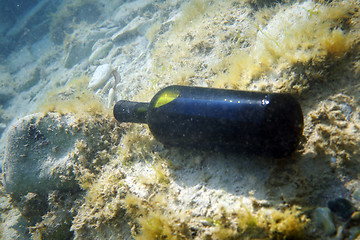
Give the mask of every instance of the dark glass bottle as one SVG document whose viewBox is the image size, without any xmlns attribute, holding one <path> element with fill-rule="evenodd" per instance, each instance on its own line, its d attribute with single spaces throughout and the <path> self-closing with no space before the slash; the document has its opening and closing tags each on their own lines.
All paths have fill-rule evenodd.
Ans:
<svg viewBox="0 0 360 240">
<path fill-rule="evenodd" d="M 121 122 L 147 123 L 154 137 L 165 145 L 176 146 L 185 146 L 216 150 L 226 149 L 274 157 L 283 157 L 292 153 L 298 145 L 303 132 L 303 115 L 300 105 L 295 98 L 288 94 L 255 92 L 182 86 L 173 85 L 160 90 L 152 99 L 150 103 L 134 102 L 123 100 L 116 103 L 114 107 L 114 117 Z"/>
</svg>

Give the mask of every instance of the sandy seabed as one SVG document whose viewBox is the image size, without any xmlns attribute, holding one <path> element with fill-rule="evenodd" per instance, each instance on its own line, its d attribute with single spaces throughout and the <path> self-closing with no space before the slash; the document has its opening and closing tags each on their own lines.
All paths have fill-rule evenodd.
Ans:
<svg viewBox="0 0 360 240">
<path fill-rule="evenodd" d="M 43 0 L 3 34 L 6 38 L 21 39 L 20 44 L 2 60 L 0 68 L 1 102 L 2 159 L 1 216 L 0 234 L 3 239 L 356 239 L 360 232 L 358 210 L 360 206 L 359 169 L 360 117 L 359 107 L 360 73 L 359 36 L 360 22 L 359 3 L 355 1 L 284 1 L 274 4 L 270 1 L 212 1 L 208 0 L 170 1 L 65 1 L 56 8 Z M 274 159 L 230 153 L 165 147 L 154 139 L 146 125 L 117 123 L 111 113 L 113 104 L 119 100 L 149 101 L 154 94 L 164 87 L 172 84 L 260 91 L 292 93 L 300 102 L 304 115 L 304 132 L 300 145 L 293 155 L 284 159 Z M 47 21 L 32 25 L 47 8 L 53 11 Z M 339 198 L 346 199 L 334 209 L 329 204 Z M 39 34 L 40 38 L 23 34 L 26 29 Z"/>
</svg>

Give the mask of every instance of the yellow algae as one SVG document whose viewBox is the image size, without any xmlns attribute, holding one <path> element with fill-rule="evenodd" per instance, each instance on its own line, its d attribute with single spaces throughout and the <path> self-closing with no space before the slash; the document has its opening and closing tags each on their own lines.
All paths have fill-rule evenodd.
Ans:
<svg viewBox="0 0 360 240">
<path fill-rule="evenodd" d="M 271 208 L 269 209 L 262 208 L 253 213 L 248 208 L 242 208 L 236 211 L 227 212 L 224 208 L 216 221 L 215 219 L 215 227 L 213 231 L 213 239 L 302 239 L 306 238 L 306 228 L 309 221 L 303 213 L 294 206 L 283 211 Z"/>
<path fill-rule="evenodd" d="M 187 174 L 186 163 L 195 173 L 203 163 L 194 163 L 198 153 L 179 154 L 176 150 L 164 150 L 162 145 L 154 141 L 147 127 L 122 123 L 122 128 L 127 130 L 122 136 L 114 123 L 110 124 L 104 120 L 99 122 L 90 121 L 84 130 L 89 136 L 99 127 L 101 133 L 95 136 L 93 142 L 79 140 L 76 144 L 73 157 L 78 161 L 74 166 L 74 172 L 84 194 L 75 207 L 72 228 L 78 238 L 99 238 L 104 231 L 114 234 L 120 232 L 118 238 L 158 239 L 312 239 L 306 228 L 312 224 L 299 207 L 290 205 L 280 206 L 275 203 L 268 207 L 250 208 L 244 205 L 239 208 L 229 205 L 217 212 L 210 208 L 219 206 L 216 194 L 237 198 L 245 197 L 243 193 L 232 193 L 226 189 L 232 183 L 227 182 L 222 186 L 213 183 L 215 177 L 209 168 L 201 171 L 210 171 L 203 187 L 207 191 L 197 190 L 202 193 L 212 192 L 211 203 L 207 206 L 192 200 L 187 203 L 179 193 L 197 183 L 183 183 L 184 179 L 175 174 Z M 150 75 L 151 88 L 139 93 L 138 98 L 148 100 L 157 89 L 168 84 L 203 85 L 213 87 L 246 89 L 256 81 L 257 90 L 300 91 L 309 86 L 310 77 L 314 81 L 328 78 L 320 72 L 351 55 L 358 54 L 359 21 L 358 6 L 354 1 L 344 2 L 334 1 L 330 4 L 320 2 L 309 5 L 278 5 L 271 9 L 263 7 L 256 17 L 249 15 L 250 9 L 246 2 L 236 1 L 216 2 L 193 0 L 183 5 L 183 18 L 175 21 L 175 27 L 167 33 L 155 35 L 160 27 L 157 23 L 149 31 L 147 37 L 154 42 L 152 71 Z M 309 154 L 334 157 L 337 163 L 347 164 L 359 157 L 359 126 L 356 122 L 359 111 L 357 105 L 359 101 L 350 94 L 340 94 L 329 98 L 308 110 L 306 124 L 304 149 L 301 156 Z M 85 116 L 104 114 L 111 117 L 100 103 L 95 102 L 93 94 L 86 89 L 88 78 L 84 76 L 73 80 L 63 87 L 56 88 L 49 96 L 50 102 L 43 105 L 43 111 L 58 111 L 62 113 L 73 113 Z M 309 182 L 292 181 L 297 189 L 291 196 L 300 203 L 320 193 L 314 188 L 305 193 L 310 196 L 303 196 L 302 187 L 313 187 Z M 294 175 L 289 176 L 284 172 L 268 178 L 268 182 L 277 180 L 279 186 L 269 184 L 267 191 L 283 193 L 281 187 L 295 179 Z M 305 14 L 294 21 L 272 22 L 275 17 L 283 16 L 284 12 L 296 6 Z M 359 59 L 354 56 L 348 68 L 359 74 Z M 196 213 L 194 208 L 201 206 L 204 210 L 202 214 Z M 313 184 L 320 189 L 323 182 L 318 180 Z M 100 146 L 93 143 L 101 138 Z M 266 197 L 271 198 L 270 194 L 264 193 Z M 227 158 L 220 154 L 217 158 Z M 271 85 L 267 82 L 275 79 Z M 180 28 L 179 23 L 186 23 Z M 312 98 L 307 101 L 318 101 Z M 298 173 L 299 177 L 306 177 Z"/>
<path fill-rule="evenodd" d="M 340 57 L 344 55 L 347 51 L 348 50 L 350 45 L 349 43 L 351 39 L 347 39 L 350 37 L 344 34 L 342 30 L 338 29 L 334 29 L 336 30 L 333 30 L 328 38 L 324 37 L 324 39 L 320 43 L 326 51 L 329 54 L 333 57 Z"/>
<path fill-rule="evenodd" d="M 358 98 L 351 95 L 354 93 L 339 93 L 318 104 L 315 109 L 310 112 L 308 116 L 308 120 L 311 124 L 306 127 L 304 133 L 307 138 L 305 153 L 310 154 L 328 155 L 336 159 L 339 164 L 346 164 L 357 158 L 360 153 L 358 147 L 360 143 L 359 135 L 360 131 L 359 121 L 356 117 L 359 111 L 357 104 Z M 353 89 L 356 97 L 359 86 Z"/>
<path fill-rule="evenodd" d="M 197 18 L 204 14 L 208 7 L 209 7 L 210 1 L 208 0 L 191 0 L 187 2 L 185 2 L 182 6 L 182 14 L 180 18 L 175 22 L 175 24 L 174 28 L 178 31 L 183 29 L 187 27 L 185 26 L 190 23 Z"/>
<path fill-rule="evenodd" d="M 196 19 L 196 24 L 185 25 L 181 30 L 175 28 L 162 36 L 156 43 L 153 51 L 155 67 L 169 70 L 157 76 L 160 85 L 171 83 L 190 85 L 203 85 L 224 88 L 247 89 L 252 82 L 274 74 L 278 75 L 299 64 L 330 64 L 342 58 L 348 53 L 353 53 L 352 48 L 358 39 L 359 31 L 355 26 L 358 21 L 358 13 L 359 5 L 354 1 L 336 1 L 330 4 L 306 2 L 300 3 L 277 5 L 271 8 L 264 7 L 258 11 L 254 18 L 246 17 L 248 9 L 246 2 L 240 3 L 236 9 L 233 1 L 226 1 L 226 3 L 210 2 L 197 14 L 188 14 Z M 233 21 L 238 17 L 248 23 L 243 30 L 241 23 L 237 26 Z M 286 86 L 281 83 L 275 83 L 274 87 L 279 88 Z M 179 78 L 182 72 L 194 72 Z M 183 7 L 183 14 L 186 15 L 187 9 Z M 200 49 L 199 46 L 208 46 Z M 190 0 L 189 5 L 194 4 Z M 167 67 L 170 63 L 172 68 Z M 177 22 L 182 22 L 180 18 Z M 306 83 L 303 88 L 307 87 Z"/>
<path fill-rule="evenodd" d="M 81 77 L 70 80 L 66 85 L 61 87 L 57 87 L 53 90 L 48 93 L 46 99 L 43 104 L 41 104 L 38 110 L 45 113 L 48 112 L 58 112 L 62 114 L 70 113 L 82 118 L 86 118 L 90 115 L 94 116 L 97 115 L 102 115 L 105 117 L 111 117 L 111 111 L 107 109 L 98 97 L 91 91 L 87 87 L 89 79 L 86 75 L 82 75 Z"/>
<path fill-rule="evenodd" d="M 151 27 L 147 30 L 146 35 L 147 40 L 151 42 L 153 42 L 154 39 L 156 34 L 160 31 L 161 27 L 161 22 L 158 21 L 151 25 Z"/>
</svg>

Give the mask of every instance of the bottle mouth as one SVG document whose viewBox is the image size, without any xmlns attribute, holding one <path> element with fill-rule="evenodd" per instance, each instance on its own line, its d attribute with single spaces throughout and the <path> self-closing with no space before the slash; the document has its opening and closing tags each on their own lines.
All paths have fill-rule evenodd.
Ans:
<svg viewBox="0 0 360 240">
<path fill-rule="evenodd" d="M 147 113 L 148 111 L 149 103 L 137 102 L 133 102 L 125 100 L 119 100 L 115 105 L 113 109 L 113 114 L 116 120 L 120 122 L 146 123 L 146 119 Z"/>
</svg>

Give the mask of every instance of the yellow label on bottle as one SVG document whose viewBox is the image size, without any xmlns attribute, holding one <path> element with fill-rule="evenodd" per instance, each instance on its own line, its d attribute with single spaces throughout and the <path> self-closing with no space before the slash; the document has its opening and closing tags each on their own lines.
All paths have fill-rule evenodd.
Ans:
<svg viewBox="0 0 360 240">
<path fill-rule="evenodd" d="M 157 100 L 155 104 L 155 108 L 157 108 L 169 103 L 175 99 L 179 96 L 180 92 L 176 90 L 170 90 L 165 92 L 157 99 Z"/>
</svg>

